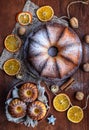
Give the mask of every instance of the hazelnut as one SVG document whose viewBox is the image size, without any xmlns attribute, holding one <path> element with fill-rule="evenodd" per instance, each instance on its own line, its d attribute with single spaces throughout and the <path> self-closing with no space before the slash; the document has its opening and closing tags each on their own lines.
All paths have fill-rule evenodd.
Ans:
<svg viewBox="0 0 89 130">
<path fill-rule="evenodd" d="M 89 72 L 89 63 L 85 63 L 83 66 L 83 70 L 86 72 Z"/>
<path fill-rule="evenodd" d="M 89 44 L 89 35 L 86 35 L 84 39 L 85 39 L 85 42 Z"/>
<path fill-rule="evenodd" d="M 72 28 L 78 28 L 78 19 L 76 17 L 72 17 L 70 20 L 70 24 Z"/>
<path fill-rule="evenodd" d="M 79 91 L 75 93 L 77 94 L 75 95 L 76 99 L 80 101 L 84 99 L 84 93 Z"/>
<path fill-rule="evenodd" d="M 59 90 L 59 86 L 55 85 L 53 85 L 51 86 L 51 90 L 53 93 L 57 93 Z"/>
<path fill-rule="evenodd" d="M 19 35 L 24 35 L 26 32 L 26 28 L 24 27 L 20 27 L 18 31 Z"/>
</svg>

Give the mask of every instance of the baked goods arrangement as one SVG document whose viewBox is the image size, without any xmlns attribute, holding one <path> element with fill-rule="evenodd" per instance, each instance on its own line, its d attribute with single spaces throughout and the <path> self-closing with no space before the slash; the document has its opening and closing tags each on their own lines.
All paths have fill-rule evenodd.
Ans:
<svg viewBox="0 0 89 130">
<path fill-rule="evenodd" d="M 35 127 L 41 120 L 45 119 L 48 114 L 50 107 L 50 103 L 48 91 L 43 87 L 42 86 L 40 81 L 38 84 L 36 84 L 29 82 L 20 82 L 16 84 L 15 84 L 9 92 L 7 96 L 7 99 L 5 105 L 6 103 L 5 110 L 6 116 L 9 122 L 10 121 L 15 123 L 19 123 L 24 124 L 24 125 L 30 127 L 28 126 Z"/>
<path fill-rule="evenodd" d="M 36 29 L 31 33 L 29 35 L 25 43 L 24 52 L 24 58 L 29 71 L 30 71 L 35 75 L 40 78 L 40 77 L 45 80 L 48 80 L 52 82 L 54 80 L 62 80 L 66 78 L 67 78 L 73 74 L 80 64 L 82 56 L 82 46 L 80 41 L 76 33 L 71 29 L 60 24 L 56 23 L 51 23 L 52 22 L 42 25 Z"/>
<path fill-rule="evenodd" d="M 5 112 L 7 120 L 18 124 L 22 124 L 28 127 L 37 127 L 38 123 L 44 120 L 48 121 L 48 124 L 55 125 L 56 120 L 57 120 L 53 113 L 49 112 L 51 105 L 55 111 L 59 113 L 67 111 L 66 115 L 68 120 L 72 123 L 77 123 L 81 122 L 84 116 L 84 110 L 86 109 L 89 96 L 87 96 L 85 107 L 82 108 L 76 105 L 73 105 L 70 98 L 66 93 L 67 90 L 71 88 L 74 84 L 75 80 L 72 76 L 78 69 L 81 64 L 83 52 L 82 43 L 80 39 L 73 29 L 75 28 L 77 29 L 79 25 L 78 20 L 74 17 L 70 18 L 69 9 L 70 5 L 75 4 L 76 2 L 68 4 L 67 11 L 68 16 L 64 16 L 59 18 L 54 15 L 54 11 L 52 7 L 48 5 L 37 8 L 31 11 L 23 11 L 19 13 L 16 17 L 16 22 L 17 20 L 18 26 L 14 34 L 10 34 L 5 38 L 4 42 L 5 48 L 9 53 L 14 55 L 18 54 L 20 56 L 17 58 L 10 58 L 5 61 L 3 65 L 3 69 L 6 74 L 10 76 L 14 76 L 18 81 L 18 78 L 20 82 L 16 84 L 12 87 L 7 95 L 7 98 L 5 104 Z M 24 83 L 23 77 L 23 73 L 22 69 L 24 63 L 28 77 L 32 76 L 35 81 L 36 82 L 27 80 Z M 75 97 L 78 101 L 82 101 L 84 98 L 84 92 L 77 91 Z M 87 62 L 83 66 L 85 72 L 89 71 L 88 69 L 89 67 Z M 50 97 L 50 93 L 54 94 L 54 98 L 52 100 Z M 84 2 L 80 1 L 80 3 L 84 4 L 88 4 L 88 1 Z M 88 35 L 85 38 L 87 44 L 88 42 Z M 22 64 L 19 58 L 21 55 L 23 64 Z M 32 21 L 36 18 L 37 23 Z M 21 50 L 22 48 L 22 53 L 17 53 Z M 63 19 L 67 17 L 68 21 Z M 42 85 L 41 82 L 45 84 L 46 85 Z M 31 29 L 29 32 L 29 27 Z"/>
</svg>

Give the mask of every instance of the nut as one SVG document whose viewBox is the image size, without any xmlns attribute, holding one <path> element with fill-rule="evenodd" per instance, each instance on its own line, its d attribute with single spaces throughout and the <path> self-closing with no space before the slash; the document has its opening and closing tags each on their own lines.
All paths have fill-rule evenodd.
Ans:
<svg viewBox="0 0 89 130">
<path fill-rule="evenodd" d="M 86 72 L 89 72 L 89 63 L 85 63 L 83 66 L 83 70 Z"/>
<path fill-rule="evenodd" d="M 53 93 L 57 93 L 59 90 L 59 86 L 55 85 L 53 85 L 51 86 L 51 90 Z"/>
<path fill-rule="evenodd" d="M 18 31 L 19 35 L 24 35 L 26 32 L 26 28 L 24 27 L 20 27 Z"/>
<path fill-rule="evenodd" d="M 79 24 L 78 26 L 78 19 L 76 17 L 72 17 L 70 20 L 70 24 L 72 28 L 78 28 Z"/>
<path fill-rule="evenodd" d="M 16 78 L 22 80 L 24 75 L 20 72 L 16 75 Z"/>
<path fill-rule="evenodd" d="M 84 39 L 86 43 L 88 43 L 89 45 L 89 35 L 86 35 Z"/>
<path fill-rule="evenodd" d="M 76 99 L 80 101 L 84 99 L 84 93 L 79 91 L 75 93 L 77 94 L 75 95 Z"/>
</svg>

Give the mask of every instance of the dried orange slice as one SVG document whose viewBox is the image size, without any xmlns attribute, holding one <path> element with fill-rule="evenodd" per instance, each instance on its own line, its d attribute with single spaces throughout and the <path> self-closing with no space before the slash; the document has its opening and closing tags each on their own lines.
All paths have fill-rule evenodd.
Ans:
<svg viewBox="0 0 89 130">
<path fill-rule="evenodd" d="M 78 123 L 83 119 L 84 115 L 82 108 L 81 108 L 78 106 L 73 106 L 68 110 L 67 115 L 67 117 L 70 121 L 74 123 Z"/>
<path fill-rule="evenodd" d="M 45 21 L 43 22 L 51 20 L 54 15 L 54 11 L 51 6 L 43 6 L 39 8 L 36 13 L 38 18 L 40 21 Z"/>
<path fill-rule="evenodd" d="M 29 12 L 22 12 L 17 15 L 17 21 L 20 23 L 18 24 L 25 25 L 29 25 L 32 21 L 32 14 Z"/>
<path fill-rule="evenodd" d="M 58 94 L 58 95 L 54 97 L 53 101 L 53 105 L 56 110 L 61 112 L 65 111 L 69 108 L 70 104 L 70 100 L 68 96 L 66 94 L 62 93 L 60 94 Z"/>
<path fill-rule="evenodd" d="M 17 35 L 11 34 L 12 35 L 8 35 L 5 39 L 4 44 L 6 49 L 11 52 L 15 52 L 19 50 L 21 46 L 22 43 L 21 40 Z"/>
<path fill-rule="evenodd" d="M 11 75 L 9 76 L 14 76 L 15 75 L 19 72 L 21 67 L 20 62 L 16 59 L 10 59 L 8 60 L 4 63 L 3 68 L 6 74 Z"/>
</svg>

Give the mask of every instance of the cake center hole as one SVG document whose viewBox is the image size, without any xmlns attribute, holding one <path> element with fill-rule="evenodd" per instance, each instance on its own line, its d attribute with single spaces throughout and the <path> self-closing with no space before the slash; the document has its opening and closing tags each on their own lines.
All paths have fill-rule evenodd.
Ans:
<svg viewBox="0 0 89 130">
<path fill-rule="evenodd" d="M 16 110 L 18 111 L 16 112 L 21 112 L 22 111 L 22 107 L 18 106 Z"/>
<path fill-rule="evenodd" d="M 32 94 L 31 90 L 27 90 L 26 93 L 27 96 L 31 96 Z"/>
<path fill-rule="evenodd" d="M 33 111 L 37 114 L 39 114 L 39 112 L 40 112 L 38 108 L 37 108 Z"/>
<path fill-rule="evenodd" d="M 57 56 L 58 52 L 58 48 L 54 46 L 51 46 L 48 50 L 48 54 L 53 57 Z"/>
</svg>

